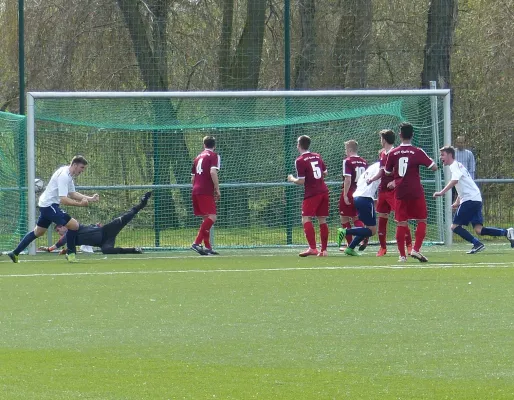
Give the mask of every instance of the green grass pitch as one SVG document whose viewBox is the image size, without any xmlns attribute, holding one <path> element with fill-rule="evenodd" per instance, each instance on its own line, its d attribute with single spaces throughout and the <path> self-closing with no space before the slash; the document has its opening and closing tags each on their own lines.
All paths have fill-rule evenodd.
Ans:
<svg viewBox="0 0 514 400">
<path fill-rule="evenodd" d="M 299 249 L 223 251 L 220 257 L 201 257 L 192 252 L 149 253 L 138 256 L 79 255 L 80 263 L 72 265 L 53 253 L 20 257 L 20 264 L 13 264 L 5 255 L 0 257 L 0 396 L 1 400 L 144 399 L 514 399 L 514 250 L 507 244 L 489 243 L 485 252 L 473 256 L 464 254 L 468 247 L 454 246 L 452 250 L 435 246 L 424 249 L 430 263 L 422 264 L 413 259 L 401 265 L 393 245 L 387 257 L 375 258 L 376 247 L 371 247 L 360 257 L 348 257 L 331 248 L 327 258 L 298 258 Z"/>
</svg>

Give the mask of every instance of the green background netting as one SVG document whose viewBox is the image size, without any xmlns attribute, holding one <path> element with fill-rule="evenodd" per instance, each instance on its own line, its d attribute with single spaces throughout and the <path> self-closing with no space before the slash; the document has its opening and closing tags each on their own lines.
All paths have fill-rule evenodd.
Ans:
<svg viewBox="0 0 514 400">
<path fill-rule="evenodd" d="M 434 143 L 430 98 L 426 96 L 386 97 L 320 97 L 190 98 L 69 98 L 35 99 L 36 176 L 47 181 L 57 166 L 69 163 L 74 154 L 83 154 L 90 162 L 88 169 L 76 182 L 84 193 L 99 192 L 103 201 L 88 208 L 69 208 L 68 213 L 85 223 L 106 222 L 132 206 L 150 186 L 155 194 L 150 204 L 119 236 L 119 244 L 151 247 L 180 248 L 189 246 L 195 236 L 200 220 L 192 215 L 189 185 L 192 159 L 202 150 L 202 137 L 208 134 L 215 135 L 222 165 L 220 173 L 222 199 L 218 205 L 218 220 L 214 229 L 215 247 L 274 246 L 305 243 L 300 221 L 300 206 L 304 190 L 285 183 L 286 174 L 294 173 L 294 161 L 297 156 L 296 139 L 301 133 L 312 137 L 312 150 L 321 153 L 328 167 L 331 193 L 331 242 L 335 242 L 335 229 L 339 224 L 337 204 L 341 188 L 341 172 L 345 140 L 357 139 L 360 147 L 359 153 L 370 162 L 376 161 L 380 145 L 378 131 L 385 128 L 397 129 L 399 122 L 410 121 L 416 128 L 415 144 L 424 148 L 431 157 L 438 156 L 433 151 L 443 144 L 442 98 L 438 98 L 439 132 L 438 143 Z M 437 207 L 431 196 L 435 188 L 433 172 L 422 171 L 430 210 L 428 241 L 442 241 L 442 227 L 437 226 Z M 391 229 L 390 240 L 395 239 Z"/>
<path fill-rule="evenodd" d="M 25 234 L 27 229 L 26 208 L 26 190 L 25 183 L 26 179 L 25 138 L 26 117 L 8 113 L 0 112 L 0 249 L 4 250 L 11 249 L 17 244 L 20 239 L 20 235 Z"/>
</svg>

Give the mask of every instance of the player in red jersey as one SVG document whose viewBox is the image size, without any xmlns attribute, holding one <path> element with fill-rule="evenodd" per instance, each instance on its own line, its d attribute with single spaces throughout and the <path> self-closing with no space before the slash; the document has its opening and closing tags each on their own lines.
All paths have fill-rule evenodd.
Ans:
<svg viewBox="0 0 514 400">
<path fill-rule="evenodd" d="M 202 255 L 217 255 L 218 253 L 212 249 L 210 242 L 210 229 L 216 221 L 217 216 L 216 203 L 220 198 L 220 194 L 218 174 L 220 167 L 220 158 L 218 154 L 214 152 L 215 146 L 215 138 L 211 136 L 205 136 L 203 140 L 204 149 L 194 160 L 191 173 L 192 177 L 191 181 L 193 186 L 192 195 L 193 211 L 196 216 L 201 216 L 203 220 L 195 240 L 191 247 L 195 251 Z"/>
<path fill-rule="evenodd" d="M 377 257 L 384 256 L 387 252 L 387 239 L 386 241 L 388 219 L 390 212 L 394 210 L 395 201 L 394 192 L 394 188 L 388 188 L 388 184 L 394 180 L 393 176 L 384 174 L 384 170 L 388 154 L 394 148 L 395 134 L 391 129 L 384 129 L 379 132 L 382 148 L 379 155 L 380 163 L 380 170 L 378 174 L 368 180 L 368 184 L 381 179 L 378 191 L 378 198 L 376 206 L 376 210 L 378 219 L 378 236 L 380 245 L 380 249 L 377 253 Z M 410 254 L 412 250 L 412 238 L 408 225 L 405 239 L 407 246 L 407 253 Z"/>
<path fill-rule="evenodd" d="M 313 255 L 322 256 L 328 256 L 327 248 L 329 232 L 326 220 L 329 214 L 329 192 L 324 180 L 328 173 L 325 165 L 320 155 L 309 151 L 311 140 L 308 136 L 302 135 L 297 140 L 297 146 L 300 156 L 296 159 L 295 164 L 297 175 L 296 179 L 293 175 L 287 175 L 287 180 L 298 185 L 304 185 L 304 199 L 302 203 L 302 222 L 305 235 L 310 248 L 299 254 L 300 258 Z M 317 217 L 320 229 L 321 247 L 321 251 L 317 251 L 315 230 L 312 221 L 312 217 Z"/>
<path fill-rule="evenodd" d="M 357 154 L 358 148 L 358 143 L 354 140 L 345 141 L 345 152 L 347 157 L 343 161 L 342 173 L 343 175 L 343 188 L 339 202 L 339 210 L 342 229 L 350 229 L 354 220 L 355 227 L 364 227 L 363 223 L 357 219 L 357 211 L 354 205 L 353 194 L 357 186 L 357 182 L 359 178 L 365 171 L 368 166 L 368 162 Z M 341 244 L 343 237 L 338 229 L 338 244 Z M 348 246 L 352 240 L 352 235 L 347 235 L 346 239 Z M 358 248 L 362 251 L 366 247 L 367 241 Z M 344 249 L 339 250 L 344 251 Z"/>
<path fill-rule="evenodd" d="M 389 187 L 395 187 L 395 217 L 397 224 L 396 236 L 397 244 L 400 254 L 400 261 L 406 261 L 405 246 L 405 238 L 408 227 L 408 220 L 417 220 L 415 235 L 415 241 L 411 256 L 421 262 L 427 262 L 427 258 L 419 252 L 426 234 L 427 222 L 427 207 L 418 167 L 424 166 L 433 171 L 437 171 L 437 164 L 420 148 L 413 146 L 411 142 L 415 131 L 410 123 L 405 122 L 400 124 L 400 133 L 401 145 L 391 150 L 388 155 L 384 172 L 389 175 L 393 173 L 394 181 L 389 183 Z"/>
</svg>

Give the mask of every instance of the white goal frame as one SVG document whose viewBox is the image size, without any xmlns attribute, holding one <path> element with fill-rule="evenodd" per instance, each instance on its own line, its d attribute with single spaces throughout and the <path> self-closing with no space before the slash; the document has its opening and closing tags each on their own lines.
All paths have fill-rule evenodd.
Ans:
<svg viewBox="0 0 514 400">
<path fill-rule="evenodd" d="M 451 144 L 451 89 L 422 89 L 400 90 L 324 90 L 302 91 L 235 91 L 219 92 L 211 91 L 189 92 L 27 92 L 27 179 L 28 193 L 35 193 L 35 100 L 45 98 L 140 98 L 144 97 L 151 98 L 191 98 L 195 97 L 208 98 L 255 97 L 273 97 L 356 96 L 368 97 L 387 96 L 428 96 L 432 99 L 431 106 L 433 133 L 433 152 L 437 157 L 441 144 L 439 140 L 437 106 L 438 96 L 443 97 L 443 112 L 444 118 L 443 131 L 444 144 Z M 445 194 L 444 200 L 439 198 L 436 204 L 438 211 L 438 226 L 444 239 L 445 245 L 452 245 L 452 239 L 451 223 L 452 217 L 451 205 L 452 201 L 451 190 Z M 29 228 L 36 225 L 36 196 L 28 196 L 28 220 Z M 436 180 L 436 187 L 439 191 L 443 186 L 438 174 Z M 34 241 L 29 248 L 29 254 L 33 255 L 36 251 Z M 449 176 L 445 170 L 443 179 L 448 183 Z"/>
</svg>

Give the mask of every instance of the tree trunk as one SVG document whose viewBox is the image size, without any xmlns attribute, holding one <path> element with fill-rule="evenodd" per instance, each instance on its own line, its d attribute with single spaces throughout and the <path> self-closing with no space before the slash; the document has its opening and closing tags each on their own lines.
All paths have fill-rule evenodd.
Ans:
<svg viewBox="0 0 514 400">
<path fill-rule="evenodd" d="M 218 86 L 220 90 L 224 90 L 228 85 L 231 70 L 230 66 L 231 56 L 231 46 L 233 27 L 234 0 L 223 0 L 223 13 L 222 26 L 220 38 L 220 45 L 218 51 L 218 73 L 219 77 L 218 82 Z"/>
<path fill-rule="evenodd" d="M 294 89 L 311 89 L 311 84 L 312 74 L 314 70 L 315 62 L 315 52 L 316 48 L 315 37 L 315 25 L 314 21 L 315 15 L 315 0 L 299 0 L 299 8 L 301 28 L 300 49 L 298 56 L 296 58 L 296 64 L 294 80 Z"/>
<path fill-rule="evenodd" d="M 146 85 L 148 91 L 168 91 L 167 34 L 168 6 L 168 0 L 155 0 L 146 2 L 144 7 L 140 7 L 141 3 L 133 0 L 117 0 L 131 37 L 142 78 Z M 190 159 L 184 135 L 181 131 L 167 132 L 153 132 L 154 141 L 154 184 L 159 185 L 171 184 L 171 173 L 175 174 L 175 182 L 180 183 L 189 183 L 188 165 L 181 161 Z M 157 190 L 154 197 L 156 215 L 162 218 L 156 218 L 156 229 L 160 230 L 179 225 L 177 210 L 170 190 Z M 172 103 L 154 99 L 152 103 L 155 117 L 176 116 L 176 110 Z M 183 198 L 189 191 L 181 191 Z M 189 200 L 183 200 L 183 204 L 190 204 Z M 176 156 L 173 160 L 171 154 Z"/>
<path fill-rule="evenodd" d="M 428 13 L 427 36 L 424 51 L 424 63 L 421 78 L 421 83 L 423 88 L 428 88 L 430 85 L 430 81 L 437 81 L 437 88 L 450 88 L 451 79 L 450 72 L 450 61 L 457 15 L 457 0 L 431 0 L 430 7 Z"/>
<path fill-rule="evenodd" d="M 267 6 L 267 0 L 248 0 L 245 24 L 236 49 L 233 55 L 230 51 L 232 41 L 234 0 L 223 0 L 223 17 L 221 37 L 218 56 L 219 61 L 219 90 L 256 90 L 258 87 L 265 28 L 265 14 Z M 245 223 L 249 223 L 250 217 L 248 188 L 231 188 L 222 191 L 222 198 L 218 206 L 219 221 L 216 225 L 223 226 L 232 226 L 243 227 Z M 248 143 L 241 138 L 234 138 L 235 132 L 231 132 L 230 135 L 220 134 L 217 142 L 217 146 L 222 157 L 222 164 L 228 165 L 248 151 Z M 249 173 L 247 164 L 238 162 L 238 168 L 233 170 L 227 169 L 220 172 L 220 182 L 237 182 Z M 238 211 L 234 213 L 234 205 L 239 205 Z M 237 107 L 233 107 L 234 112 L 237 112 Z"/>
<path fill-rule="evenodd" d="M 228 90 L 255 90 L 258 88 L 262 49 L 264 37 L 265 23 L 265 13 L 267 5 L 267 0 L 248 0 L 246 20 L 243 31 L 239 40 L 237 48 L 231 61 L 229 69 L 222 65 L 219 67 L 230 71 L 226 81 L 221 89 Z M 227 13 L 231 10 L 229 6 L 224 9 Z"/>
<path fill-rule="evenodd" d="M 367 71 L 369 47 L 372 25 L 372 0 L 341 0 L 341 6 L 342 14 L 340 18 L 338 30 L 334 45 L 333 57 L 336 71 L 334 85 L 337 88 L 364 88 L 367 84 Z"/>
</svg>

